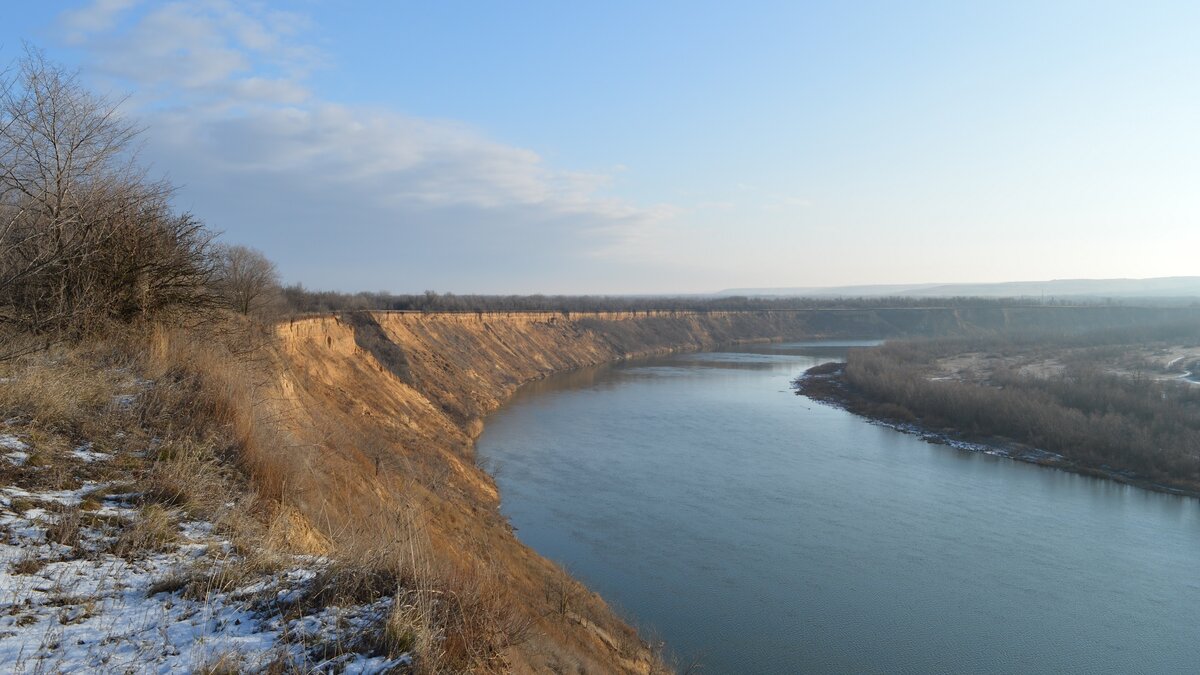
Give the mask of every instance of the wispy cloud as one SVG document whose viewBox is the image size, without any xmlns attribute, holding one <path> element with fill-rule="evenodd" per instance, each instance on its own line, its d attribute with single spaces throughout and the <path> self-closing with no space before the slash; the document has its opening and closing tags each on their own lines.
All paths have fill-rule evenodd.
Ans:
<svg viewBox="0 0 1200 675">
<path fill-rule="evenodd" d="M 328 222 L 332 202 L 361 235 L 370 232 L 378 239 L 432 246 L 448 243 L 460 249 L 498 244 L 489 229 L 530 238 L 523 260 L 514 261 L 533 285 L 534 261 L 551 256 L 582 258 L 618 250 L 675 213 L 668 206 L 643 207 L 603 195 L 613 176 L 604 172 L 574 171 L 551 167 L 535 151 L 498 142 L 464 124 L 342 104 L 321 98 L 309 89 L 309 74 L 325 60 L 310 44 L 311 24 L 304 16 L 221 0 L 148 4 L 131 0 L 98 0 L 61 18 L 71 44 L 88 52 L 94 72 L 136 92 L 131 104 L 150 127 L 146 154 L 185 186 L 184 196 L 206 215 L 218 213 L 230 235 L 270 247 L 261 222 L 247 222 L 232 206 L 245 206 L 241 213 L 261 213 L 260 202 L 289 203 L 291 218 L 320 213 L 325 225 L 294 223 L 315 245 L 327 248 L 356 245 L 338 239 L 340 226 Z M 304 259 L 288 260 L 285 252 L 284 270 L 303 278 Z M 380 270 L 378 285 L 402 283 L 395 271 Z M 318 283 L 344 285 L 326 275 Z M 467 256 L 486 261 L 483 251 Z M 447 227 L 459 235 L 447 239 Z"/>
<path fill-rule="evenodd" d="M 74 44 L 82 43 L 90 36 L 113 28 L 119 15 L 137 4 L 139 0 L 97 0 L 91 4 L 85 7 L 65 12 L 62 16 L 60 21 L 69 43 Z"/>
</svg>

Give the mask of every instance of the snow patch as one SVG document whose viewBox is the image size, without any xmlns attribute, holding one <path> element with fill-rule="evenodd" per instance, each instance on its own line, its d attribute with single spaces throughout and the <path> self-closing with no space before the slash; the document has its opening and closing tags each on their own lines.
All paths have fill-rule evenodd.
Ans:
<svg viewBox="0 0 1200 675">
<path fill-rule="evenodd" d="M 12 451 L 3 455 L 8 461 L 17 466 L 23 466 L 30 457 L 29 453 L 18 451 Z"/>
<path fill-rule="evenodd" d="M 91 442 L 86 442 L 70 452 L 74 457 L 86 463 L 90 463 L 98 461 L 106 461 L 112 459 L 113 455 L 103 452 L 93 451 Z"/>
<path fill-rule="evenodd" d="M 29 446 L 15 435 L 10 433 L 0 433 L 0 449 L 10 450 L 2 456 L 13 464 L 18 466 L 22 466 L 26 463 L 30 456 L 28 452 Z"/>
<path fill-rule="evenodd" d="M 42 504 L 74 505 L 99 485 L 92 483 L 79 489 L 35 492 L 12 487 L 0 488 L 0 534 L 0 590 L 0 670 L 39 672 L 192 672 L 219 659 L 236 662 L 237 670 L 253 672 L 266 669 L 273 661 L 302 665 L 305 672 L 376 673 L 414 665 L 408 653 L 394 659 L 341 649 L 356 642 L 390 612 L 391 598 L 349 607 L 326 607 L 308 615 L 286 617 L 279 609 L 300 598 L 326 561 L 316 556 L 295 556 L 294 568 L 250 574 L 238 587 L 224 592 L 206 586 L 220 571 L 243 561 L 207 521 L 185 520 L 178 528 L 183 542 L 171 551 L 128 560 L 105 551 L 113 538 L 96 527 L 82 527 L 79 546 L 72 548 L 46 540 L 46 529 L 61 516 L 41 507 L 12 511 L 13 498 L 22 498 Z M 136 518 L 137 508 L 110 495 L 94 514 Z M 209 590 L 200 597 L 182 591 L 189 579 Z"/>
<path fill-rule="evenodd" d="M 0 448 L 17 451 L 22 451 L 26 450 L 30 447 L 15 435 L 10 433 L 0 433 Z"/>
</svg>

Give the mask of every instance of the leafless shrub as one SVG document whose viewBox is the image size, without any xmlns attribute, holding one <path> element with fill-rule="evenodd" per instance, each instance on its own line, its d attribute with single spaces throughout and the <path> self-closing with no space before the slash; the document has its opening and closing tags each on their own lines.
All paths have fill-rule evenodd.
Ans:
<svg viewBox="0 0 1200 675">
<path fill-rule="evenodd" d="M 212 237 L 192 216 L 173 214 L 167 201 L 172 189 L 165 183 L 148 181 L 133 162 L 131 149 L 140 129 L 119 116 L 119 102 L 90 93 L 70 73 L 48 62 L 41 53 L 31 49 L 0 79 L 0 324 L 12 333 L 37 339 L 7 340 L 0 356 L 11 357 L 64 338 L 79 337 L 110 321 L 125 322 L 154 315 L 174 307 L 200 308 L 214 300 L 207 289 L 214 269 L 209 250 Z"/>
<path fill-rule="evenodd" d="M 557 575 L 553 578 L 547 588 L 547 599 L 553 610 L 561 618 L 566 618 L 570 612 L 575 611 L 575 605 L 582 599 L 587 597 L 588 591 L 565 570 L 563 574 Z"/>
</svg>

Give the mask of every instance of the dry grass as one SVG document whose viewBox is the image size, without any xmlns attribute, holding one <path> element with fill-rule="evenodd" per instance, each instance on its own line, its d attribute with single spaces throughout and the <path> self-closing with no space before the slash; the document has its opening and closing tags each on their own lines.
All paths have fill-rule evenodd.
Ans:
<svg viewBox="0 0 1200 675">
<path fill-rule="evenodd" d="M 132 520 L 126 529 L 120 533 L 112 547 L 113 554 L 129 559 L 150 553 L 164 551 L 179 540 L 179 533 L 175 518 L 168 511 L 158 504 L 148 504 L 141 509 L 138 517 Z"/>
<path fill-rule="evenodd" d="M 374 518 L 363 516 L 355 523 L 338 533 L 338 546 L 328 555 L 328 561 L 310 587 L 310 592 L 303 602 L 311 607 L 366 603 L 394 595 L 400 589 L 414 586 L 419 579 L 427 575 L 429 564 L 426 545 L 423 539 L 422 515 L 410 508 L 396 508 L 374 514 Z"/>
<path fill-rule="evenodd" d="M 46 529 L 46 540 L 72 548 L 79 546 L 81 535 L 82 511 L 78 506 L 60 507 L 54 521 Z"/>
<path fill-rule="evenodd" d="M 418 673 L 462 672 L 509 672 L 506 650 L 524 643 L 533 631 L 533 623 L 519 608 L 519 600 L 511 596 L 497 578 L 483 577 L 474 572 L 461 572 L 443 577 L 424 571 L 397 570 L 386 567 L 362 567 L 340 564 L 314 581 L 308 602 L 346 602 L 363 603 L 391 596 L 391 609 L 374 629 L 364 634 L 354 648 L 394 657 L 407 652 L 414 656 Z"/>
<path fill-rule="evenodd" d="M 433 611 L 433 622 L 443 640 L 428 660 L 427 672 L 466 671 L 481 672 L 506 672 L 508 665 L 504 653 L 528 640 L 533 629 L 533 621 L 518 609 L 519 601 L 511 595 L 497 577 L 478 569 L 456 571 L 441 581 L 441 601 L 428 603 L 427 607 Z"/>
<path fill-rule="evenodd" d="M 28 421 L 31 426 L 49 431 L 80 435 L 103 424 L 106 414 L 112 406 L 114 393 L 119 388 L 114 373 L 96 367 L 85 355 L 74 352 L 63 352 L 51 358 L 41 355 L 26 357 L 8 365 L 6 376 L 10 379 L 0 386 L 0 414 L 7 418 L 18 418 Z"/>
<path fill-rule="evenodd" d="M 261 579 L 264 575 L 277 569 L 264 563 L 262 559 L 258 558 L 230 560 L 227 555 L 209 556 L 206 561 L 188 569 L 177 570 L 153 582 L 147 591 L 147 597 L 161 593 L 178 594 L 185 599 L 207 602 L 215 594 L 227 593 L 245 586 L 251 579 Z"/>
<path fill-rule="evenodd" d="M 30 509 L 35 508 L 38 502 L 26 497 L 21 497 L 13 497 L 10 502 L 10 509 L 17 514 L 22 514 Z"/>
<path fill-rule="evenodd" d="M 238 655 L 231 653 L 221 653 L 211 657 L 203 664 L 196 668 L 194 672 L 198 675 L 238 675 L 244 671 L 242 664 L 242 660 Z"/>
<path fill-rule="evenodd" d="M 147 375 L 157 383 L 142 405 L 142 417 L 173 438 L 199 440 L 211 448 L 211 454 L 190 452 L 193 460 L 235 467 L 250 480 L 257 495 L 268 500 L 283 501 L 285 486 L 296 483 L 295 477 L 302 463 L 300 453 L 292 451 L 286 423 L 271 404 L 272 366 L 263 329 L 255 324 L 233 322 L 205 332 L 170 330 L 159 326 L 151 333 L 145 367 Z M 211 474 L 214 465 L 202 469 Z"/>
<path fill-rule="evenodd" d="M 403 653 L 413 654 L 418 672 L 507 672 L 506 651 L 528 639 L 534 627 L 521 608 L 521 599 L 511 596 L 498 574 L 471 568 L 459 569 L 442 557 L 432 555 L 427 535 L 429 512 L 409 503 L 384 511 L 359 515 L 359 522 L 343 521 L 337 546 L 302 601 L 309 609 L 334 604 L 364 604 L 391 597 L 391 610 L 373 630 L 364 634 L 354 648 L 395 657 Z"/>
<path fill-rule="evenodd" d="M 38 572 L 48 564 L 49 560 L 33 555 L 27 555 L 14 562 L 10 567 L 11 573 L 22 575 L 36 574 Z"/>
<path fill-rule="evenodd" d="M 148 471 L 141 481 L 144 499 L 149 502 L 182 509 L 195 518 L 212 519 L 235 497 L 234 481 L 216 458 L 212 443 L 198 442 L 192 439 L 173 439 L 162 442 Z"/>
</svg>

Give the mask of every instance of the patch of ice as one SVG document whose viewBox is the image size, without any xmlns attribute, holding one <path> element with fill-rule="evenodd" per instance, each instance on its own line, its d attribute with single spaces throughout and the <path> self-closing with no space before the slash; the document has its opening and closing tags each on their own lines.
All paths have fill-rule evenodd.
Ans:
<svg viewBox="0 0 1200 675">
<path fill-rule="evenodd" d="M 184 537 L 190 540 L 198 540 L 212 535 L 212 524 L 207 522 L 193 521 L 182 524 L 180 530 Z"/>
<path fill-rule="evenodd" d="M 112 458 L 111 454 L 92 450 L 92 444 L 87 442 L 72 450 L 71 454 L 76 458 L 84 462 L 89 463 L 99 461 L 106 461 Z"/>
<path fill-rule="evenodd" d="M 136 394 L 121 394 L 113 397 L 112 400 L 113 404 L 121 408 L 127 408 L 131 406 L 136 399 Z"/>
<path fill-rule="evenodd" d="M 28 450 L 29 446 L 15 435 L 10 433 L 2 433 L 0 436 L 0 448 L 18 451 Z"/>
<path fill-rule="evenodd" d="M 16 497 L 30 499 L 43 502 L 51 502 L 67 506 L 78 505 L 86 494 L 100 488 L 103 484 L 95 482 L 85 482 L 80 488 L 73 490 L 57 490 L 33 492 L 14 487 L 0 488 L 0 494 L 8 498 Z"/>
</svg>

